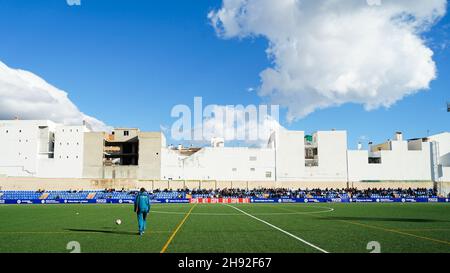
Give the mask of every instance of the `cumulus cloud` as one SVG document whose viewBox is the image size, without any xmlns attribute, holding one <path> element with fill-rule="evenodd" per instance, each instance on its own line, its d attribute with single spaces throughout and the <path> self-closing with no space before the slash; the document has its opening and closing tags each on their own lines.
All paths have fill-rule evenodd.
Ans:
<svg viewBox="0 0 450 273">
<path fill-rule="evenodd" d="M 18 69 L 14 69 L 9 67 L 0 60 L 0 119 L 11 119 L 16 116 L 22 119 L 48 119 L 58 123 L 62 123 L 68 125 L 81 125 L 85 120 L 90 129 L 96 131 L 109 131 L 110 127 L 106 126 L 103 122 L 95 118 L 82 113 L 78 108 L 68 97 L 67 93 L 53 86 L 38 76 L 30 72 Z"/>
<path fill-rule="evenodd" d="M 266 52 L 274 64 L 260 73 L 261 83 L 258 91 L 260 96 L 270 98 L 273 103 L 288 107 L 288 121 L 304 117 L 318 109 L 352 103 L 362 104 L 368 110 L 390 106 L 404 97 L 429 88 L 431 82 L 438 74 L 433 58 L 433 52 L 427 45 L 422 35 L 441 18 L 445 15 L 447 4 L 446 0 L 318 0 L 224 0 L 221 9 L 211 11 L 208 16 L 218 35 L 223 38 L 266 37 L 270 43 Z"/>
<path fill-rule="evenodd" d="M 203 142 L 207 142 L 215 138 L 222 138 L 226 141 L 234 141 L 238 143 L 242 143 L 255 146 L 263 147 L 267 145 L 270 135 L 275 131 L 286 130 L 279 122 L 278 106 L 273 106 L 269 107 L 264 105 L 257 106 L 251 105 L 245 107 L 241 105 L 235 106 L 211 105 L 205 108 L 203 122 L 201 126 L 194 127 L 193 132 L 194 137 L 199 130 L 203 137 Z"/>
</svg>

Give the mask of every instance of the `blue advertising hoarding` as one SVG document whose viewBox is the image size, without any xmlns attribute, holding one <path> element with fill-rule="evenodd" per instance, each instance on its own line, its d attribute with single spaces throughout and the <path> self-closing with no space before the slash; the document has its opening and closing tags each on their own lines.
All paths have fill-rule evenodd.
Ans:
<svg viewBox="0 0 450 273">
<path fill-rule="evenodd" d="M 354 199 L 342 198 L 268 198 L 270 199 L 251 198 L 250 203 L 260 204 L 269 203 L 325 203 L 449 203 L 449 198 L 352 198 Z M 133 204 L 135 199 L 55 199 L 48 200 L 34 199 L 0 199 L 0 205 L 3 204 Z M 190 203 L 190 199 L 153 199 L 150 203 L 157 204 L 167 204 Z"/>
</svg>

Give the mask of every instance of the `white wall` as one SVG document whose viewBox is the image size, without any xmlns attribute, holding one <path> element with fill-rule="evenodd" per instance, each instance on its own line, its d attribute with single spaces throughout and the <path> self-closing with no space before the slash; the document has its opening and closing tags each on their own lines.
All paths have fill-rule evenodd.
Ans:
<svg viewBox="0 0 450 273">
<path fill-rule="evenodd" d="M 83 173 L 83 163 L 84 153 L 83 149 L 84 145 L 84 133 L 86 130 L 85 126 L 57 126 L 55 131 L 54 150 L 54 158 L 43 158 L 38 161 L 38 177 L 49 178 L 81 178 Z"/>
<path fill-rule="evenodd" d="M 40 127 L 43 129 L 48 128 L 53 131 L 56 125 L 49 121 L 7 120 L 9 121 L 0 121 L 0 175 L 7 176 L 37 176 L 38 162 L 40 158 L 39 152 L 42 146 L 40 142 L 41 140 Z"/>
<path fill-rule="evenodd" d="M 165 148 L 162 151 L 162 172 L 161 179 L 185 180 L 212 180 L 227 181 L 231 180 L 238 181 L 269 181 L 274 180 L 274 150 L 269 148 L 257 149 L 249 148 L 213 147 L 206 147 L 188 157 L 179 155 L 178 151 Z M 266 172 L 270 172 L 271 177 L 266 177 Z"/>
<path fill-rule="evenodd" d="M 305 174 L 302 180 L 309 181 L 347 181 L 347 133 L 344 131 L 319 131 L 312 137 L 317 141 L 318 151 L 318 166 L 310 167 L 305 167 Z"/>
<path fill-rule="evenodd" d="M 182 158 L 177 151 L 170 149 L 166 147 L 162 147 L 161 154 L 161 179 L 166 180 L 170 180 L 168 179 L 175 180 L 184 179 L 184 174 L 182 168 Z"/>
<path fill-rule="evenodd" d="M 369 152 L 364 150 L 348 151 L 349 167 L 349 180 L 354 182 L 361 181 L 375 180 L 386 181 L 431 181 L 430 147 L 430 143 L 424 142 L 421 150 L 408 150 L 408 145 L 407 141 L 391 141 L 392 150 L 383 150 L 375 154 L 381 155 L 381 164 L 368 164 Z"/>
<path fill-rule="evenodd" d="M 428 138 L 432 141 L 435 141 L 439 143 L 439 151 L 440 163 L 444 166 L 450 167 L 450 134 L 449 132 L 445 132 L 437 135 L 431 136 Z"/>
<path fill-rule="evenodd" d="M 0 121 L 0 175 L 12 177 L 34 177 L 75 178 L 80 178 L 82 174 L 83 151 L 85 126 L 60 126 L 50 121 L 16 120 L 9 121 Z M 54 151 L 54 155 L 51 148 L 55 140 Z M 53 159 L 50 155 L 53 154 Z"/>
<path fill-rule="evenodd" d="M 304 175 L 305 171 L 305 154 L 304 131 L 292 131 L 282 130 L 276 133 L 276 141 L 275 145 L 276 149 L 276 171 L 277 181 L 295 181 L 301 180 Z"/>
<path fill-rule="evenodd" d="M 450 167 L 442 166 L 440 169 L 440 175 L 441 173 L 440 181 L 443 182 L 450 182 Z"/>
<path fill-rule="evenodd" d="M 438 170 L 438 177 L 439 181 L 446 182 L 450 182 L 450 133 L 448 132 L 447 132 L 435 135 L 429 137 L 430 141 L 435 141 L 439 144 L 437 145 L 438 149 L 438 161 L 439 165 Z"/>
<path fill-rule="evenodd" d="M 178 151 L 164 148 L 162 152 L 162 172 L 161 179 L 186 180 L 251 181 L 275 181 L 275 174 L 279 183 L 293 181 L 346 181 L 347 170 L 346 159 L 347 136 L 345 131 L 333 131 L 319 132 L 315 134 L 319 148 L 319 167 L 305 167 L 305 151 L 304 132 L 284 130 L 276 133 L 275 140 L 269 148 L 236 148 L 228 147 L 204 148 L 190 156 L 180 156 Z M 270 177 L 265 176 L 269 171 Z"/>
<path fill-rule="evenodd" d="M 305 151 L 304 132 L 283 130 L 274 135 L 275 142 L 267 148 L 227 147 L 207 147 L 189 156 L 181 156 L 179 152 L 165 147 L 165 138 L 161 135 L 160 145 L 164 146 L 161 150 L 161 167 L 155 167 L 161 170 L 160 180 L 207 180 L 230 181 L 257 181 L 268 182 L 277 180 L 280 184 L 294 181 L 315 182 L 347 182 L 347 153 L 348 155 L 348 179 L 352 182 L 370 180 L 393 181 L 432 181 L 431 150 L 429 142 L 396 140 L 389 143 L 392 149 L 377 152 L 381 157 L 382 164 L 368 164 L 369 151 L 347 151 L 347 135 L 345 131 L 319 131 L 313 135 L 318 147 L 318 167 L 305 167 Z M 83 126 L 62 126 L 49 121 L 32 121 L 10 120 L 0 122 L 0 177 L 81 178 L 83 174 L 84 148 L 84 139 L 87 129 Z M 429 137 L 429 140 L 439 142 L 439 156 L 441 177 L 440 181 L 450 181 L 450 132 Z M 52 159 L 48 153 L 54 140 L 54 155 Z"/>
</svg>

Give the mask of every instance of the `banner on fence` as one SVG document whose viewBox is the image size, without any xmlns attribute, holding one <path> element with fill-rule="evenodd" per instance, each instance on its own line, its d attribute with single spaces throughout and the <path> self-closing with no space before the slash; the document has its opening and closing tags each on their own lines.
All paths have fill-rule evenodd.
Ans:
<svg viewBox="0 0 450 273">
<path fill-rule="evenodd" d="M 270 198 L 268 199 L 258 198 L 185 198 L 183 199 L 155 199 L 151 200 L 151 203 L 155 204 L 174 204 L 181 203 L 204 204 L 227 204 L 250 203 L 306 203 L 386 203 L 448 203 L 450 198 L 354 198 L 347 199 L 349 198 Z M 53 199 L 49 200 L 33 199 L 0 199 L 0 204 L 133 204 L 135 199 Z"/>
</svg>

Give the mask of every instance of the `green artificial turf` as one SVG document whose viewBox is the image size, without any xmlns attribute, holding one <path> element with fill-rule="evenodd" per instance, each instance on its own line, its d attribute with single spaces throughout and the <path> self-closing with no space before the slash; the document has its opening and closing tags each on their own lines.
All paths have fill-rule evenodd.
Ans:
<svg viewBox="0 0 450 273">
<path fill-rule="evenodd" d="M 180 223 L 186 218 L 168 246 L 165 252 L 200 252 L 204 253 L 229 252 L 275 252 L 312 253 L 324 251 L 331 252 L 357 252 L 368 253 L 367 244 L 372 241 L 379 242 L 383 253 L 393 252 L 397 253 L 450 252 L 450 204 L 406 204 L 398 203 L 378 204 L 235 204 L 231 205 L 213 204 L 154 204 L 148 220 L 148 231 L 141 237 L 137 235 L 137 221 L 131 205 L 0 205 L 0 252 L 51 252 L 68 253 L 67 244 L 72 241 L 79 242 L 82 252 L 160 252 Z M 255 219 L 233 208 L 233 206 L 259 219 Z M 122 225 L 115 225 L 115 219 L 122 219 Z M 186 216 L 193 205 L 191 214 Z"/>
</svg>

